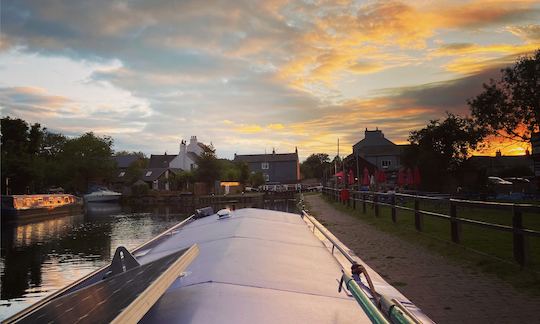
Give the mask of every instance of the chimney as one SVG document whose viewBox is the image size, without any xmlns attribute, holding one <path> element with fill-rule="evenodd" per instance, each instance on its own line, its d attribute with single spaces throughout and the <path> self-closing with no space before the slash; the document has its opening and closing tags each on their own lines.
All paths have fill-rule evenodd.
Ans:
<svg viewBox="0 0 540 324">
<path fill-rule="evenodd" d="M 180 146 L 180 150 L 179 154 L 181 155 L 185 155 L 186 153 L 186 144 L 184 140 L 182 140 Z"/>
<path fill-rule="evenodd" d="M 193 144 L 197 144 L 197 137 L 195 136 L 191 136 L 190 141 L 190 145 Z"/>
<path fill-rule="evenodd" d="M 273 154 L 275 154 L 275 148 L 273 148 L 272 153 Z"/>
<path fill-rule="evenodd" d="M 295 153 L 298 154 L 298 150 L 296 145 L 295 148 Z"/>
<path fill-rule="evenodd" d="M 502 154 L 501 150 L 497 150 L 496 153 L 496 157 L 501 157 L 502 155 Z"/>
</svg>

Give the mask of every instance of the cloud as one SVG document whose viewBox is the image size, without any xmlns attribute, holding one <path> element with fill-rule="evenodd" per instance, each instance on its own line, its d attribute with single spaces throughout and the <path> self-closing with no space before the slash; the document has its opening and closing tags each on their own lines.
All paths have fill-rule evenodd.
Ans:
<svg viewBox="0 0 540 324">
<path fill-rule="evenodd" d="M 409 131 L 422 126 L 428 120 L 442 115 L 444 110 L 465 111 L 464 102 L 497 67 L 510 62 L 517 54 L 531 51 L 538 42 L 536 22 L 540 16 L 538 2 L 520 1 L 499 2 L 475 0 L 456 3 L 416 1 L 371 1 L 364 3 L 349 1 L 210 1 L 206 2 L 166 0 L 152 1 L 55 1 L 7 0 L 2 3 L 1 19 L 3 27 L 1 51 L 28 53 L 42 57 L 67 57 L 81 65 L 97 62 L 119 62 L 110 68 L 96 69 L 85 79 L 75 81 L 94 87 L 104 85 L 111 91 L 124 91 L 119 100 L 102 99 L 98 90 L 91 91 L 92 99 L 76 98 L 67 91 L 36 90 L 29 71 L 26 83 L 6 80 L 1 83 L 2 114 L 11 114 L 44 121 L 71 133 L 92 129 L 114 135 L 122 147 L 152 152 L 175 151 L 180 139 L 196 134 L 205 142 L 212 141 L 224 155 L 241 149 L 245 153 L 272 146 L 290 150 L 298 144 L 303 145 L 305 154 L 313 150 L 334 149 L 336 136 L 351 144 L 360 137 L 363 128 L 380 126 L 394 141 L 404 141 Z M 51 80 L 62 76 L 61 66 L 58 73 L 49 71 Z M 417 86 L 395 86 L 397 79 L 404 84 Z M 23 59 L 20 70 L 26 72 Z"/>
<path fill-rule="evenodd" d="M 529 24 L 531 25 L 517 26 L 508 26 L 507 29 L 509 31 L 513 34 L 523 39 L 528 42 L 535 43 L 540 43 L 540 25 L 536 24 Z"/>
</svg>

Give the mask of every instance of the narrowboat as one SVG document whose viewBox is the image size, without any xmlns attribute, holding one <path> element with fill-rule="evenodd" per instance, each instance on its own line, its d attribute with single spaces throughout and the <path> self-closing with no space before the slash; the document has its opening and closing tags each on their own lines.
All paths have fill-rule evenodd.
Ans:
<svg viewBox="0 0 540 324">
<path fill-rule="evenodd" d="M 205 208 L 146 243 L 131 251 L 119 246 L 111 263 L 49 296 L 7 319 L 6 323 L 189 323 L 433 323 L 429 317 L 367 265 L 306 211 L 298 214 L 251 208 L 232 210 L 225 209 L 215 213 L 209 208 Z"/>
<path fill-rule="evenodd" d="M 33 195 L 3 195 L 1 198 L 1 218 L 3 222 L 39 219 L 51 216 L 65 215 L 82 212 L 82 203 L 78 197 L 68 194 L 37 194 Z"/>
</svg>

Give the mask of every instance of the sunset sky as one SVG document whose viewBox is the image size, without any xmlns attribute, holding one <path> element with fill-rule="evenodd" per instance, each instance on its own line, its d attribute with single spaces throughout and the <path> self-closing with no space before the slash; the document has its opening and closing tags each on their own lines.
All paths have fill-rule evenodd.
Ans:
<svg viewBox="0 0 540 324">
<path fill-rule="evenodd" d="M 55 132 L 76 135 L 89 131 L 114 137 L 116 149 L 142 151 L 149 154 L 177 153 L 180 140 L 196 134 L 201 142 L 214 144 L 220 157 L 268 151 L 289 152 L 297 146 L 302 159 L 317 151 L 336 155 L 336 140 L 340 138 L 342 152 L 350 153 L 352 144 L 363 138 L 364 129 L 378 127 L 395 143 L 405 143 L 410 131 L 424 127 L 429 120 L 442 117 L 446 111 L 467 114 L 466 100 L 481 92 L 483 82 L 498 76 L 501 67 L 511 64 L 518 56 L 540 48 L 540 3 L 536 1 L 280 1 L 148 1 L 72 0 L 68 1 L 2 0 L 1 5 L 0 86 L 0 115 L 22 118 L 30 122 L 38 122 Z M 507 154 L 523 153 L 523 148 L 493 140 L 490 150 L 500 147 Z"/>
</svg>

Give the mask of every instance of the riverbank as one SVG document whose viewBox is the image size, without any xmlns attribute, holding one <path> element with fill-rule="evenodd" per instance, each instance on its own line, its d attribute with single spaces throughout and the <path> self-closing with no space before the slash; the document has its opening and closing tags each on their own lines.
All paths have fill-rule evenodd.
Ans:
<svg viewBox="0 0 540 324">
<path fill-rule="evenodd" d="M 368 220 L 369 215 L 362 217 L 338 204 L 331 204 L 318 195 L 305 195 L 309 211 L 335 235 L 388 281 L 407 296 L 437 323 L 471 323 L 486 322 L 493 323 L 532 322 L 540 320 L 537 310 L 540 309 L 540 297 L 516 290 L 511 284 L 502 280 L 493 274 L 483 272 L 479 265 L 474 263 L 474 255 L 471 260 L 463 259 L 463 249 L 425 237 L 420 234 L 397 228 L 384 230 L 385 226 Z"/>
</svg>

